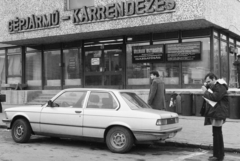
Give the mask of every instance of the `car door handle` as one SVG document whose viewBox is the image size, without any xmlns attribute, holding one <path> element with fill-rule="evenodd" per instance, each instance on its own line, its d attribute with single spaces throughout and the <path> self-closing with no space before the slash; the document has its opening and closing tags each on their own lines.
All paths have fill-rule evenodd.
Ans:
<svg viewBox="0 0 240 161">
<path fill-rule="evenodd" d="M 82 113 L 82 111 L 75 111 L 75 113 Z"/>
</svg>

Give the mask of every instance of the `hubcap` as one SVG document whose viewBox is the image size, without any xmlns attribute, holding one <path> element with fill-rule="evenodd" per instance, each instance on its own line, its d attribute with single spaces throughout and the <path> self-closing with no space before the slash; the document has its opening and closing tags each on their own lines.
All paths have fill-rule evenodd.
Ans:
<svg viewBox="0 0 240 161">
<path fill-rule="evenodd" d="M 122 133 L 116 132 L 118 133 L 114 133 L 111 140 L 112 145 L 116 148 L 122 148 L 126 143 L 126 136 Z"/>
<path fill-rule="evenodd" d="M 20 126 L 16 127 L 15 131 L 15 135 L 17 138 L 21 138 L 24 133 L 24 129 L 22 125 L 18 125 Z"/>
</svg>

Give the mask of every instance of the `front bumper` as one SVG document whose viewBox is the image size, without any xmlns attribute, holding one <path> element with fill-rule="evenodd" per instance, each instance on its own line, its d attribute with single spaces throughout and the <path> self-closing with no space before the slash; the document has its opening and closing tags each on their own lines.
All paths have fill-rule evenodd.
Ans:
<svg viewBox="0 0 240 161">
<path fill-rule="evenodd" d="M 178 132 L 182 130 L 182 127 L 177 127 L 175 128 L 168 129 L 166 130 L 162 130 L 159 132 L 147 132 L 143 131 L 145 132 L 139 131 L 133 131 L 133 133 L 135 137 L 138 142 L 149 141 L 157 141 L 166 140 L 166 139 L 174 137 Z"/>
<path fill-rule="evenodd" d="M 11 124 L 11 120 L 7 119 L 2 119 L 2 122 L 5 123 L 7 128 L 9 129 Z"/>
</svg>

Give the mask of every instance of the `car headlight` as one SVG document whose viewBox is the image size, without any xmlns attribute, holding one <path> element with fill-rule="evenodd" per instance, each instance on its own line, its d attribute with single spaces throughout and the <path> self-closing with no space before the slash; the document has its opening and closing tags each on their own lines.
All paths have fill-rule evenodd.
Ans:
<svg viewBox="0 0 240 161">
<path fill-rule="evenodd" d="M 158 119 L 156 123 L 157 126 L 164 125 L 168 124 L 167 123 L 167 119 Z"/>
</svg>

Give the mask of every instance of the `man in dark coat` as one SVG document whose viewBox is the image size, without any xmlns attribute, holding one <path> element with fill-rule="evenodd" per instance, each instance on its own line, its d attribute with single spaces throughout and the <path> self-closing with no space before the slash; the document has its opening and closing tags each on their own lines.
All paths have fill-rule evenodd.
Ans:
<svg viewBox="0 0 240 161">
<path fill-rule="evenodd" d="M 228 99 L 227 94 L 228 87 L 226 82 L 222 79 L 217 79 L 216 75 L 212 74 L 214 73 L 210 73 L 205 76 L 205 86 L 202 86 L 203 96 L 207 103 L 206 102 L 207 109 L 205 115 L 205 117 L 210 119 L 210 123 L 212 124 L 213 138 L 213 156 L 210 157 L 209 160 L 214 161 L 220 161 L 224 159 L 224 145 L 222 131 L 222 125 L 224 124 L 229 113 L 229 103 Z"/>
<path fill-rule="evenodd" d="M 240 87 L 240 53 L 237 54 L 237 58 L 234 62 L 233 65 L 236 66 L 237 72 L 238 86 L 239 89 Z"/>
<path fill-rule="evenodd" d="M 151 72 L 150 73 L 150 77 L 152 80 L 152 81 L 149 94 L 148 100 L 148 104 L 154 109 L 162 110 L 166 110 L 165 93 L 165 85 L 163 81 L 159 78 L 159 73 L 157 71 L 153 71 Z"/>
</svg>

